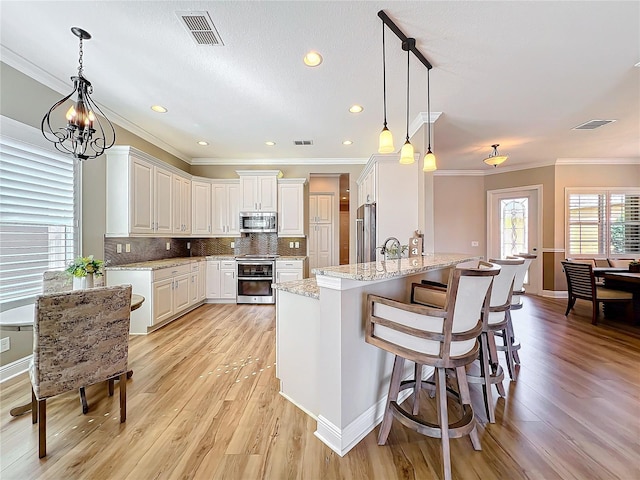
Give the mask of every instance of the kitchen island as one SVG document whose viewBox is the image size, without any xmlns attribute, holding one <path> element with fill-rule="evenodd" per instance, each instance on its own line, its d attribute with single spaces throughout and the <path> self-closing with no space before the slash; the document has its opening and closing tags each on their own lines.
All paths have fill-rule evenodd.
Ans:
<svg viewBox="0 0 640 480">
<path fill-rule="evenodd" d="M 462 254 L 429 254 L 422 257 L 401 259 L 314 269 L 315 279 L 276 284 L 276 320 L 277 376 L 281 382 L 280 393 L 318 421 L 315 435 L 339 455 L 344 455 L 375 427 L 382 419 L 394 356 L 366 343 L 364 339 L 364 318 L 367 294 L 372 293 L 405 302 L 409 301 L 411 283 L 426 279 L 446 282 L 449 269 L 463 263 L 476 264 L 480 257 Z"/>
</svg>

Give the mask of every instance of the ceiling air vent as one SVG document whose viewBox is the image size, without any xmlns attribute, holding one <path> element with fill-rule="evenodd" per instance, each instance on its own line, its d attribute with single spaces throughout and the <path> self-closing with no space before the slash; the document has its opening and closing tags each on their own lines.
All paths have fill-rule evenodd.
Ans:
<svg viewBox="0 0 640 480">
<path fill-rule="evenodd" d="M 608 124 L 616 121 L 614 120 L 592 120 L 577 126 L 572 129 L 577 130 L 592 130 Z"/>
<path fill-rule="evenodd" d="M 201 45 L 224 45 L 221 38 L 210 17 L 208 12 L 204 11 L 179 11 L 175 13 L 180 19 L 182 23 L 191 35 L 196 44 Z"/>
<path fill-rule="evenodd" d="M 311 140 L 294 140 L 294 145 L 298 146 L 302 146 L 313 145 L 313 141 Z"/>
</svg>

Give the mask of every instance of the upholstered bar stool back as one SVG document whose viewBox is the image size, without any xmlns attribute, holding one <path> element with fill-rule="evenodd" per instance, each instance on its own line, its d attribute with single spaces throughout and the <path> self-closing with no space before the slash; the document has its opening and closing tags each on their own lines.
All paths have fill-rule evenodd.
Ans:
<svg viewBox="0 0 640 480">
<path fill-rule="evenodd" d="M 414 304 L 407 304 L 375 295 L 367 295 L 366 342 L 392 353 L 395 357 L 385 411 L 378 439 L 380 445 L 385 444 L 391 427 L 393 416 L 409 428 L 425 435 L 442 439 L 444 478 L 451 479 L 449 439 L 466 435 L 470 436 L 475 449 L 481 449 L 476 429 L 476 422 L 471 403 L 466 379 L 465 366 L 473 362 L 478 353 L 478 336 L 482 329 L 482 318 L 488 314 L 492 282 L 501 269 L 498 265 L 482 262 L 479 269 L 452 269 L 443 309 Z M 433 386 L 430 382 L 422 381 L 422 372 L 417 369 L 414 379 L 403 382 L 405 360 L 413 361 L 418 365 L 428 365 L 435 368 L 435 384 L 438 418 L 438 423 L 432 423 L 418 419 L 415 412 L 406 411 L 397 402 L 399 392 L 412 387 L 418 396 L 420 389 Z M 447 390 L 445 369 L 453 369 L 456 373 L 459 389 L 458 397 L 462 405 L 462 418 L 450 424 L 447 406 Z"/>
<path fill-rule="evenodd" d="M 536 254 L 521 253 L 514 256 L 508 256 L 507 259 L 515 259 L 520 258 L 524 259 L 524 263 L 518 270 L 515 277 L 514 282 L 513 294 L 512 295 L 511 310 L 521 309 L 523 305 L 522 300 L 522 296 L 525 292 L 524 285 L 524 281 L 527 273 L 533 260 L 537 258 Z"/>
</svg>

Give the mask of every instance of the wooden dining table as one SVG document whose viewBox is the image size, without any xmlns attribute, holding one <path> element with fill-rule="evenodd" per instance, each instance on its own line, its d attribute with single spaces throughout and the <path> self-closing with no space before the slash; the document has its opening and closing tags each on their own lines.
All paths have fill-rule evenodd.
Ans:
<svg viewBox="0 0 640 480">
<path fill-rule="evenodd" d="M 640 325 L 640 273 L 636 272 L 631 272 L 627 271 L 606 272 L 602 274 L 606 287 L 615 289 L 628 291 L 632 293 L 633 297 L 632 304 L 632 320 L 635 325 Z"/>
<path fill-rule="evenodd" d="M 29 304 L 0 312 L 0 329 L 12 331 L 18 331 L 33 330 L 35 308 L 35 304 Z M 31 402 L 14 407 L 10 411 L 10 415 L 15 417 L 22 415 L 31 411 Z M 136 294 L 132 294 L 131 299 L 131 312 L 140 308 L 145 300 L 144 296 Z M 88 409 L 86 398 L 81 390 L 81 397 L 83 412 L 84 414 Z M 127 373 L 127 378 L 131 378 L 134 372 L 130 369 Z"/>
</svg>

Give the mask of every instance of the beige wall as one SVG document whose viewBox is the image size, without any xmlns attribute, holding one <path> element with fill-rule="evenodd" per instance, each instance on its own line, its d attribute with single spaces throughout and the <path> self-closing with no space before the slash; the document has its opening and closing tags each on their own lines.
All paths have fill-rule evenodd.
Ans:
<svg viewBox="0 0 640 480">
<path fill-rule="evenodd" d="M 44 115 L 52 105 L 64 96 L 43 85 L 4 63 L 0 63 L 0 114 L 39 129 Z M 81 254 L 86 255 L 93 254 L 101 258 L 104 250 L 104 236 L 106 229 L 106 173 L 104 157 L 82 162 L 82 196 L 81 215 L 82 237 Z M 130 145 L 182 170 L 190 173 L 189 164 L 115 124 L 116 145 Z M 69 92 L 73 88 L 70 83 Z"/>
</svg>

